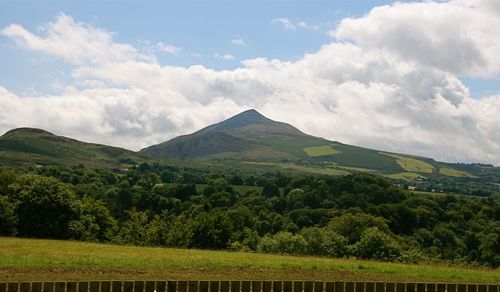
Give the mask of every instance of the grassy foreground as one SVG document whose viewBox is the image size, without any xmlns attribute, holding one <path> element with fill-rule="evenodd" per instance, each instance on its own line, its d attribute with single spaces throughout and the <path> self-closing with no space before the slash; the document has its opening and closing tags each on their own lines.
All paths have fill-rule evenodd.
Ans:
<svg viewBox="0 0 500 292">
<path fill-rule="evenodd" d="M 133 279 L 180 279 L 249 280 L 342 280 L 371 281 L 420 281 L 443 282 L 479 282 L 500 283 L 500 269 L 475 269 L 429 265 L 413 265 L 386 263 L 345 259 L 332 259 L 309 257 L 297 257 L 238 252 L 206 251 L 182 249 L 152 248 L 122 246 L 66 241 L 7 238 L 0 237 L 0 281 L 42 280 Z"/>
</svg>

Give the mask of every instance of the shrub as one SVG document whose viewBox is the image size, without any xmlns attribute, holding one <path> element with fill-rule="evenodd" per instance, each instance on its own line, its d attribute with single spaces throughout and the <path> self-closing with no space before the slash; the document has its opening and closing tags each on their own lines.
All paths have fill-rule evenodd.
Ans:
<svg viewBox="0 0 500 292">
<path fill-rule="evenodd" d="M 382 232 L 376 227 L 372 227 L 367 229 L 362 232 L 360 240 L 354 245 L 354 249 L 357 256 L 361 258 L 385 260 L 393 260 L 397 258 L 400 254 L 400 249 L 394 241 L 390 236 Z"/>
</svg>

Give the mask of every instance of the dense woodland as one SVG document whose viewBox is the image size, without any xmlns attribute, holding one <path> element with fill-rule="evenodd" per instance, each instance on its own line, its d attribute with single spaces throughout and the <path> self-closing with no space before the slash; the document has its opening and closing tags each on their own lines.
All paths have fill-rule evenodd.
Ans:
<svg viewBox="0 0 500 292">
<path fill-rule="evenodd" d="M 291 175 L 279 173 L 240 174 L 229 172 L 214 172 L 168 166 L 143 164 L 128 170 L 90 169 L 80 166 L 68 167 L 58 166 L 44 167 L 24 171 L 0 168 L 0 235 L 39 238 L 70 239 L 147 246 L 182 247 L 208 249 L 225 249 L 301 255 L 314 255 L 328 257 L 350 257 L 415 263 L 442 261 L 457 264 L 473 264 L 495 267 L 500 266 L 500 194 L 493 194 L 487 197 L 440 195 L 415 195 L 403 190 L 385 178 L 367 174 L 357 174 L 340 177 Z"/>
</svg>

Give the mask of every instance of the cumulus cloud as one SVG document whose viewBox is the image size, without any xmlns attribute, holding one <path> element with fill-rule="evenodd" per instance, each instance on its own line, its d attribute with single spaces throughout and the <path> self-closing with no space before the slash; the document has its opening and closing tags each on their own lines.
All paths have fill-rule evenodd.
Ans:
<svg viewBox="0 0 500 292">
<path fill-rule="evenodd" d="M 48 53 L 64 59 L 70 62 L 78 64 L 89 62 L 96 64 L 101 63 L 123 61 L 131 59 L 141 59 L 147 61 L 152 61 L 153 57 L 141 53 L 131 45 L 113 42 L 112 33 L 98 28 L 75 22 L 73 18 L 64 14 L 59 14 L 55 21 L 41 28 L 46 35 L 38 36 L 30 32 L 20 25 L 16 24 L 11 24 L 0 31 L 1 34 L 14 40 L 19 46 L 33 50 Z"/>
<path fill-rule="evenodd" d="M 339 39 L 296 61 L 274 60 L 259 58 L 243 61 L 241 67 L 233 70 L 215 70 L 198 65 L 187 67 L 164 66 L 129 45 L 121 57 L 113 56 L 116 46 L 109 32 L 73 21 L 66 21 L 66 25 L 84 37 L 95 32 L 102 34 L 92 45 L 104 49 L 100 54 L 78 48 L 82 42 L 72 34 L 56 33 L 67 29 L 49 23 L 45 36 L 38 36 L 17 25 L 8 26 L 1 32 L 25 48 L 50 53 L 75 64 L 72 74 L 76 87 L 69 86 L 61 95 L 41 96 L 17 95 L 0 86 L 0 130 L 23 126 L 36 126 L 81 139 L 136 149 L 190 132 L 249 108 L 255 108 L 272 118 L 290 123 L 311 134 L 342 142 L 385 150 L 429 156 L 446 161 L 476 161 L 500 164 L 500 122 L 500 94 L 476 100 L 471 97 L 468 88 L 460 82 L 457 75 L 484 76 L 498 73 L 496 60 L 489 50 L 500 45 L 494 36 L 483 40 L 485 25 L 494 25 L 497 21 L 488 1 L 456 1 L 448 2 L 398 3 L 389 6 L 377 7 L 363 17 L 343 20 L 332 34 Z M 74 56 L 53 49 L 54 43 L 76 48 Z M 33 44 L 12 31 L 12 27 L 31 39 L 40 40 L 45 45 Z M 445 33 L 446 42 L 436 38 L 438 32 Z M 454 36 L 456 25 L 463 35 Z M 446 53 L 457 58 L 455 65 Z M 430 33 L 424 35 L 419 24 Z M 450 29 L 442 25 L 447 21 Z M 224 58 L 224 54 L 214 56 Z"/>
<path fill-rule="evenodd" d="M 497 36 L 493 31 L 495 27 L 500 27 L 500 13 L 492 13 L 491 8 L 499 7 L 498 1 L 484 1 L 475 0 L 471 1 L 433 2 L 404 3 L 398 2 L 392 5 L 387 5 L 374 8 L 366 16 L 359 18 L 347 18 L 341 21 L 339 27 L 330 34 L 343 41 L 353 41 L 362 46 L 388 49 L 406 60 L 413 60 L 423 65 L 437 68 L 455 74 L 479 77 L 487 77 L 500 72 L 500 43 Z"/>
</svg>

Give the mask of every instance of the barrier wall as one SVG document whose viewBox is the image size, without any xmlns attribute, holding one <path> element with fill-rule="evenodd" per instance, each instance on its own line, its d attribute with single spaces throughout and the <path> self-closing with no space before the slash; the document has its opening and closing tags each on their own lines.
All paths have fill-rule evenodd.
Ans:
<svg viewBox="0 0 500 292">
<path fill-rule="evenodd" d="M 22 282 L 0 283 L 0 292 L 500 292 L 500 284 L 462 284 L 418 283 L 352 282 L 284 281 L 93 281 L 81 282 L 72 281 L 68 282 Z"/>
</svg>

